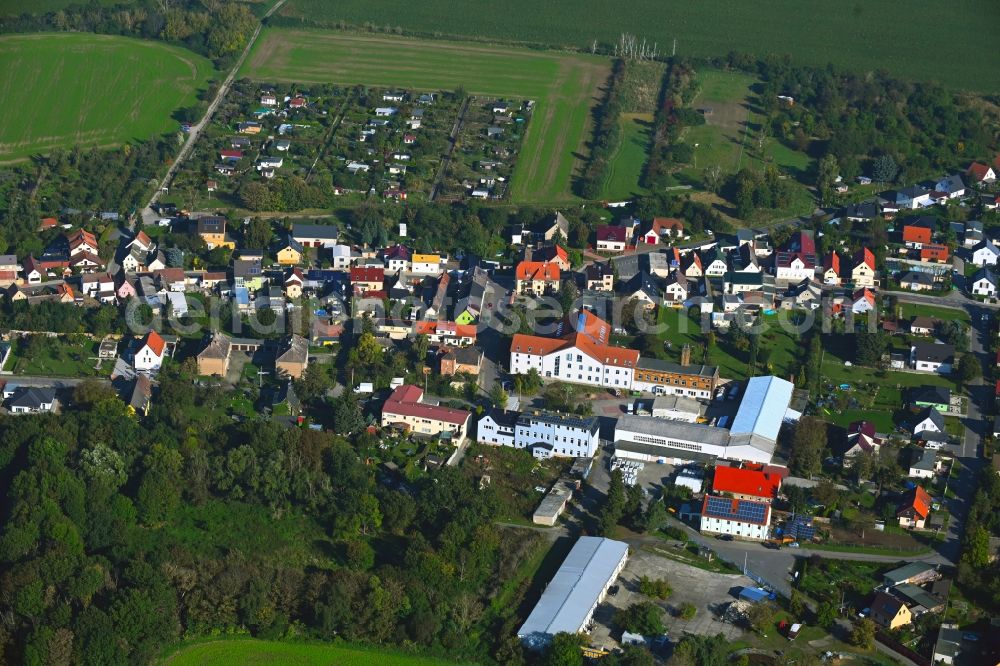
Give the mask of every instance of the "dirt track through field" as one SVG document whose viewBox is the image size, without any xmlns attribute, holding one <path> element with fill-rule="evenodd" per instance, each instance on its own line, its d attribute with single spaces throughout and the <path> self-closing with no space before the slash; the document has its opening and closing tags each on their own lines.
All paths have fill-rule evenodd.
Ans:
<svg viewBox="0 0 1000 666">
<path fill-rule="evenodd" d="M 515 201 L 572 201 L 572 178 L 581 166 L 577 156 L 586 154 L 591 125 L 591 110 L 599 100 L 599 90 L 610 74 L 610 60 L 574 54 L 541 52 L 463 43 L 372 36 L 322 31 L 271 29 L 262 34 L 240 74 L 261 81 L 319 82 L 351 85 L 396 86 L 419 90 L 452 90 L 463 86 L 468 93 L 513 97 L 536 101 L 536 108 L 528 125 L 513 179 L 512 191 Z"/>
</svg>

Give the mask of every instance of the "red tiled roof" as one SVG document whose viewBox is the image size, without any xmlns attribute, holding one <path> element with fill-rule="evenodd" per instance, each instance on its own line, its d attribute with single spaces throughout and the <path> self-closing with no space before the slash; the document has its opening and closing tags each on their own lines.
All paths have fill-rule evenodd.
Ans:
<svg viewBox="0 0 1000 666">
<path fill-rule="evenodd" d="M 516 280 L 523 280 L 538 281 L 559 282 L 561 272 L 558 265 L 553 263 L 530 261 L 521 261 L 516 268 Z"/>
<path fill-rule="evenodd" d="M 930 512 L 932 500 L 928 493 L 921 486 L 916 486 L 909 494 L 907 498 L 899 508 L 899 512 L 912 508 L 917 515 L 921 518 L 926 519 Z"/>
<path fill-rule="evenodd" d="M 867 288 L 857 290 L 853 295 L 852 298 L 854 302 L 858 302 L 862 299 L 867 300 L 870 304 L 875 305 L 875 297 L 873 293 Z"/>
<path fill-rule="evenodd" d="M 567 346 L 567 341 L 559 338 L 546 338 L 538 336 L 523 334 L 515 334 L 512 339 L 511 351 L 517 353 L 524 353 L 535 355 L 544 356 Z"/>
<path fill-rule="evenodd" d="M 418 335 L 430 335 L 437 334 L 454 335 L 458 337 L 465 337 L 475 339 L 477 336 L 477 327 L 474 325 L 461 325 L 454 322 L 440 321 L 431 321 L 422 320 L 414 322 L 414 333 Z"/>
<path fill-rule="evenodd" d="M 350 271 L 350 280 L 352 283 L 363 282 L 384 282 L 384 269 L 381 267 L 353 267 Z"/>
<path fill-rule="evenodd" d="M 244 156 L 241 150 L 221 150 L 220 153 L 220 157 L 225 158 L 229 158 L 240 159 Z"/>
<path fill-rule="evenodd" d="M 611 225 L 604 225 L 597 228 L 596 233 L 597 241 L 616 242 L 626 242 L 628 232 L 624 227 Z"/>
<path fill-rule="evenodd" d="M 420 402 L 424 392 L 418 387 L 411 385 L 403 385 L 394 390 L 383 406 L 383 415 L 397 415 L 428 419 L 460 426 L 466 423 L 470 415 L 468 411 L 449 408 L 426 404 Z"/>
<path fill-rule="evenodd" d="M 49 229 L 54 228 L 58 225 L 58 220 L 53 217 L 47 217 L 42 219 L 40 223 L 39 230 L 45 230 Z"/>
<path fill-rule="evenodd" d="M 856 267 L 866 263 L 874 272 L 875 268 L 875 257 L 871 250 L 867 248 L 863 248 L 854 255 L 854 266 Z"/>
<path fill-rule="evenodd" d="M 161 356 L 165 345 L 165 342 L 161 336 L 155 331 L 150 331 L 145 338 L 143 342 L 143 346 L 148 346 L 156 356 Z"/>
<path fill-rule="evenodd" d="M 774 498 L 781 484 L 781 478 L 775 475 L 770 475 L 760 471 L 730 467 L 716 466 L 713 487 L 713 492 L 753 496 L 767 498 Z"/>
<path fill-rule="evenodd" d="M 669 217 L 654 217 L 652 221 L 652 230 L 659 234 L 666 230 L 683 232 L 684 226 L 684 222 L 680 219 Z"/>
<path fill-rule="evenodd" d="M 989 165 L 976 162 L 974 162 L 968 167 L 967 173 L 973 176 L 978 181 L 984 180 L 987 176 L 990 169 Z"/>
<path fill-rule="evenodd" d="M 840 277 L 840 256 L 835 252 L 830 252 L 824 259 L 823 265 L 824 271 L 828 271 L 831 269 Z"/>
</svg>

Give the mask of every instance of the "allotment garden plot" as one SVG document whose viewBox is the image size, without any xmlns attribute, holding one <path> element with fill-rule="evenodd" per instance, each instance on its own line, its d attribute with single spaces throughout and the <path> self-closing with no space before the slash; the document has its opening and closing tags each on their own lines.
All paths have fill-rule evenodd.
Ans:
<svg viewBox="0 0 1000 666">
<path fill-rule="evenodd" d="M 535 102 L 531 121 L 524 133 L 523 144 L 510 185 L 510 198 L 516 202 L 558 203 L 573 200 L 571 181 L 588 149 L 591 113 L 610 74 L 610 59 L 578 54 L 555 53 L 473 44 L 304 30 L 268 29 L 260 36 L 241 73 L 246 77 L 266 81 L 397 87 L 425 91 L 463 91 L 478 97 Z"/>
<path fill-rule="evenodd" d="M 240 207 L 255 210 L 289 211 L 329 207 L 335 200 L 366 197 L 371 193 L 390 199 L 427 198 L 447 149 L 449 135 L 462 102 L 453 94 L 326 84 L 291 86 L 241 80 L 236 84 L 174 184 L 174 194 L 192 208 Z"/>
</svg>

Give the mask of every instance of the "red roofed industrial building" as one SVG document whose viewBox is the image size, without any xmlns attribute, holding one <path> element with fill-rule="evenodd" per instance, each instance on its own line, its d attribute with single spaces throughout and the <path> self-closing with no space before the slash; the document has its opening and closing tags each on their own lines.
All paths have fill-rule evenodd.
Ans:
<svg viewBox="0 0 1000 666">
<path fill-rule="evenodd" d="M 383 406 L 381 422 L 382 427 L 400 427 L 411 432 L 432 436 L 448 432 L 452 434 L 453 442 L 458 443 L 465 437 L 471 413 L 464 410 L 449 408 L 423 402 L 423 390 L 413 385 L 404 385 L 395 389 Z"/>
<path fill-rule="evenodd" d="M 713 484 L 713 491 L 718 494 L 724 493 L 738 499 L 743 499 L 770 502 L 775 498 L 782 482 L 781 476 L 777 474 L 744 468 L 716 466 Z"/>
</svg>

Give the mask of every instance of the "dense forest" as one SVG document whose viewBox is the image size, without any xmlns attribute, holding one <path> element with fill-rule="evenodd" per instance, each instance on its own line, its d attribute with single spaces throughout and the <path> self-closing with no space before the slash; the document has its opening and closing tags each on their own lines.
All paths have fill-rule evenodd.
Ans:
<svg viewBox="0 0 1000 666">
<path fill-rule="evenodd" d="M 140 424 L 113 392 L 96 384 L 77 388 L 74 409 L 58 417 L 0 418 L 0 485 L 7 489 L 0 518 L 0 663 L 124 664 L 148 662 L 165 646 L 183 637 L 236 632 L 268 637 L 292 636 L 384 644 L 471 659 L 518 663 L 522 655 L 513 634 L 514 608 L 492 602 L 536 540 L 492 526 L 502 500 L 493 489 L 451 467 L 409 484 L 377 483 L 374 468 L 365 465 L 352 444 L 331 434 L 255 419 L 239 424 L 213 415 L 223 397 L 208 389 L 192 390 L 190 367 L 165 367 L 152 414 Z"/>
<path fill-rule="evenodd" d="M 219 0 L 211 3 L 198 0 L 174 0 L 167 2 L 148 0 L 139 0 L 106 6 L 96 2 L 72 4 L 64 9 L 43 14 L 25 13 L 18 16 L 0 17 L 0 33 L 21 33 L 51 31 L 91 32 L 162 40 L 180 45 L 216 61 L 217 66 L 224 69 L 243 50 L 257 25 L 258 20 L 247 3 Z"/>
</svg>

